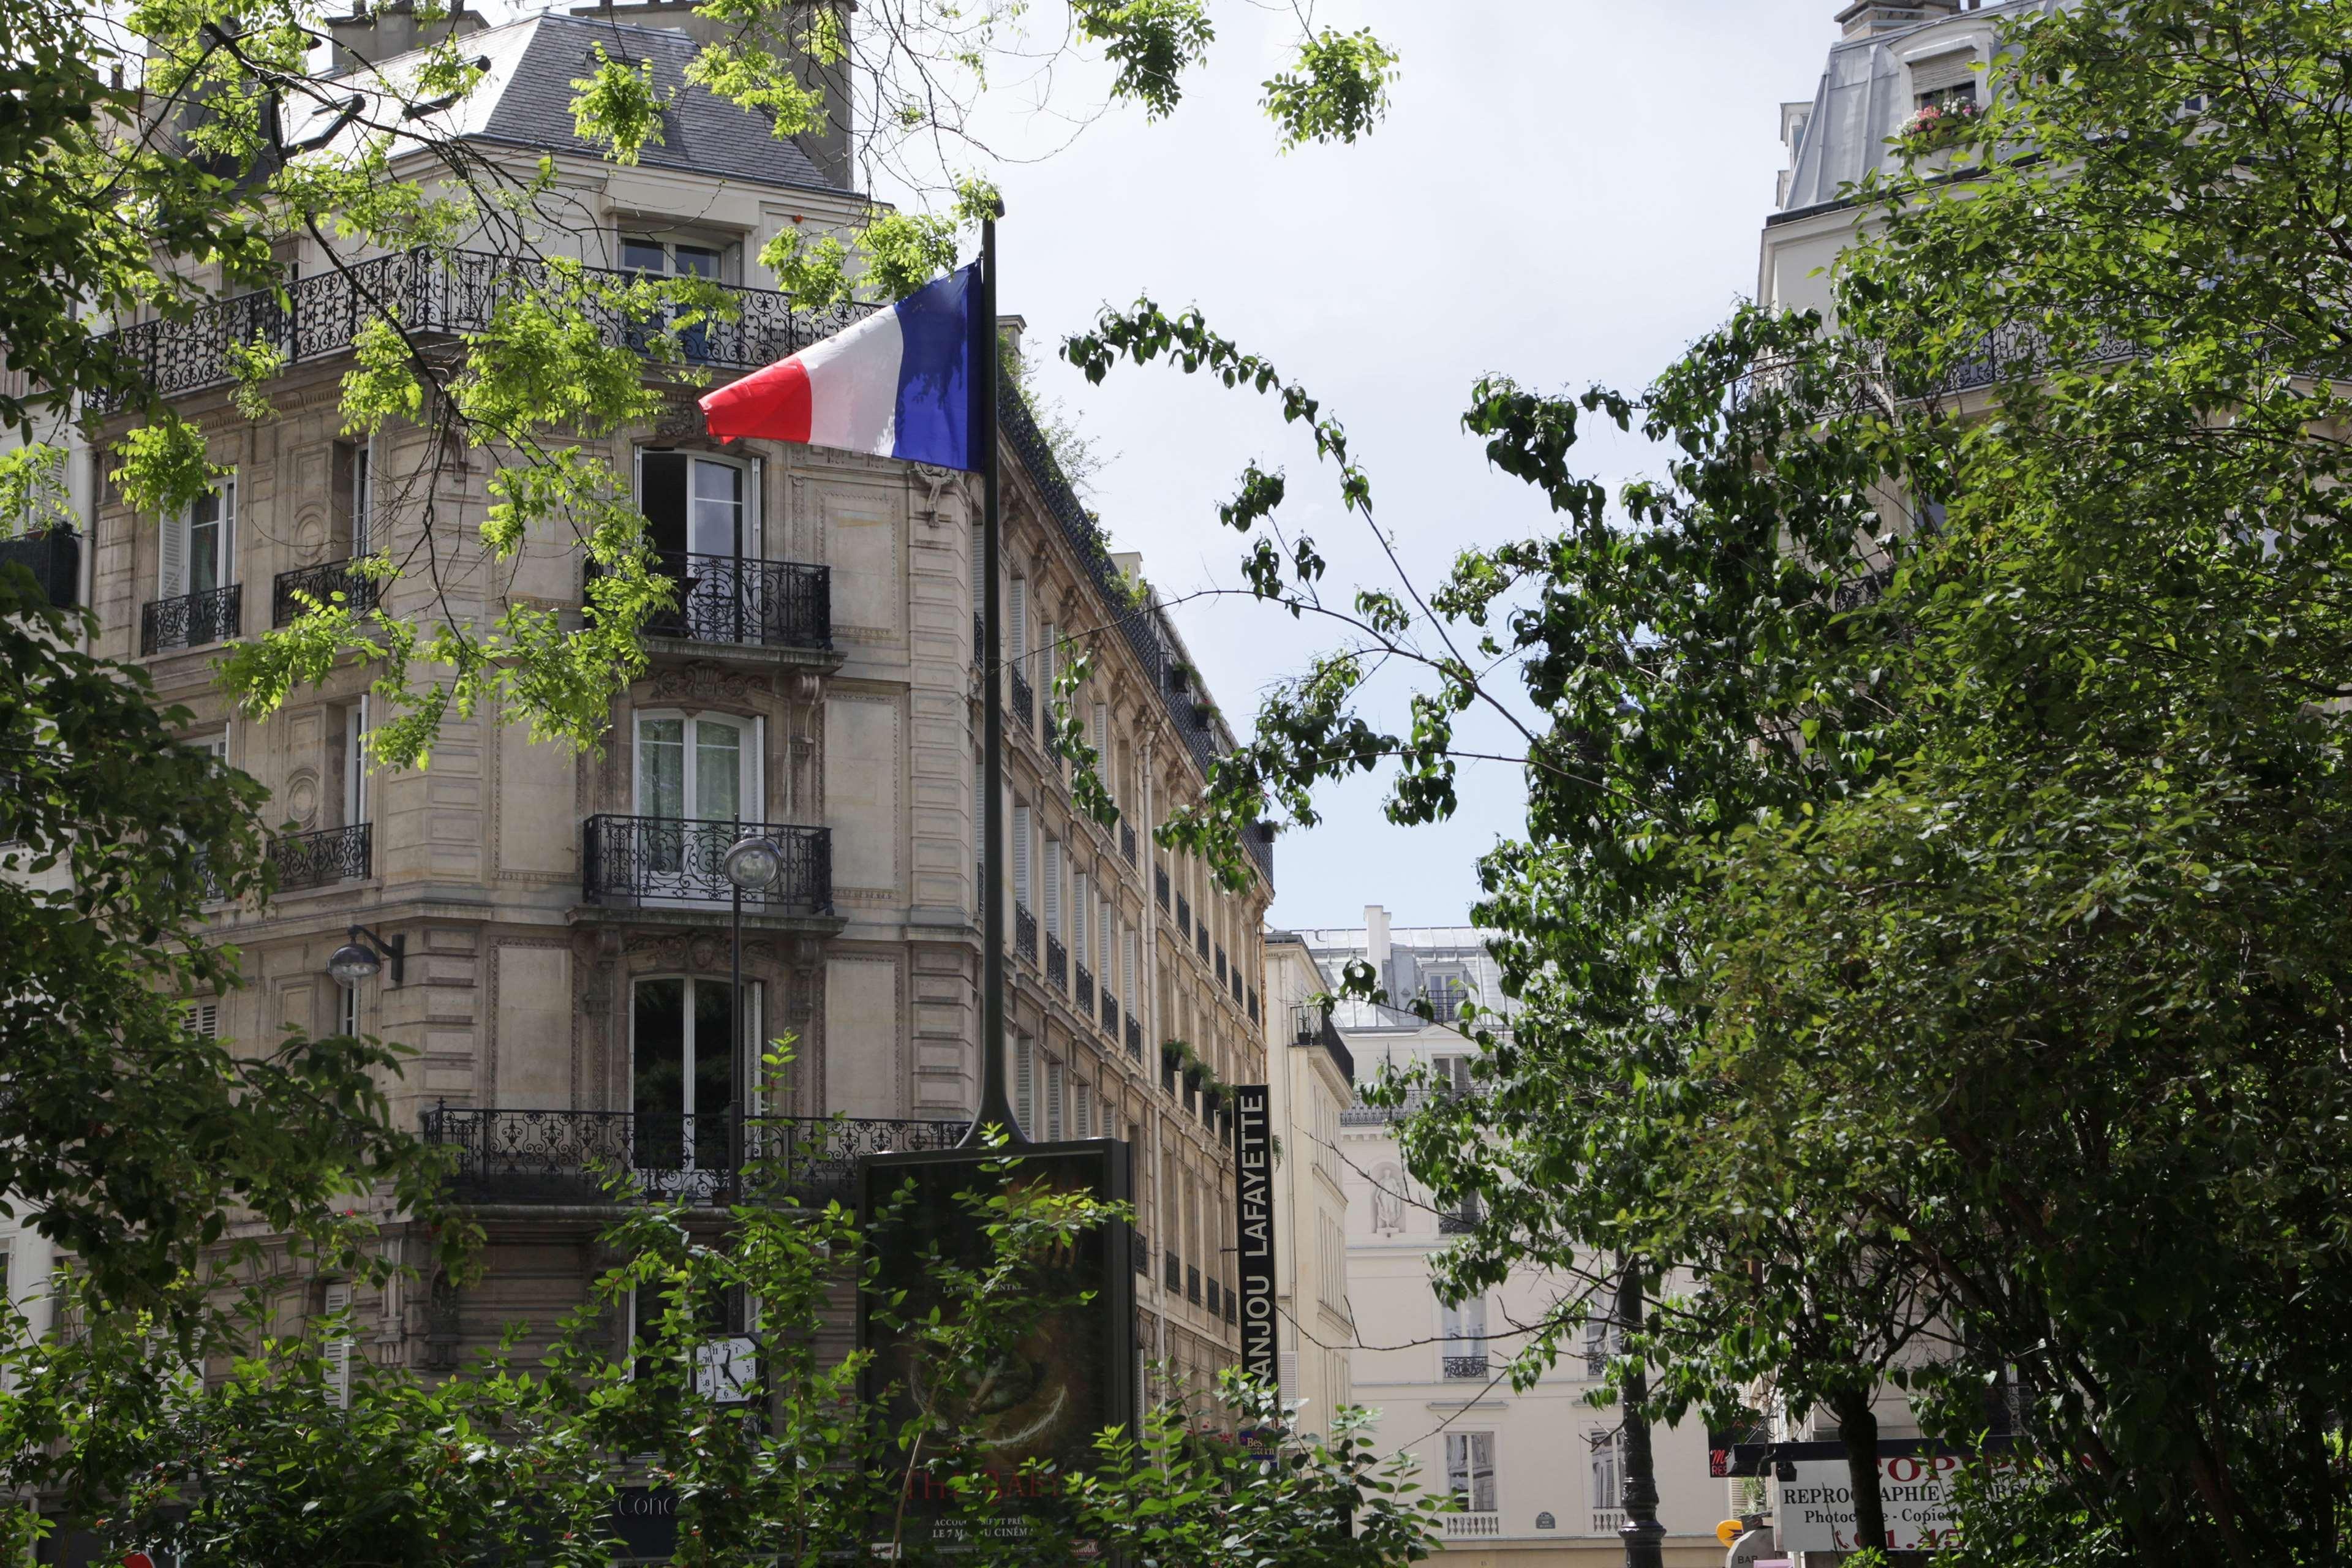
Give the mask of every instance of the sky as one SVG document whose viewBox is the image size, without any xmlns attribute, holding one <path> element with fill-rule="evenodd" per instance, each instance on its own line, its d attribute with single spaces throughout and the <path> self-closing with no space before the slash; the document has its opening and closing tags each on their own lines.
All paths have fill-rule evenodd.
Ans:
<svg viewBox="0 0 2352 1568">
<path fill-rule="evenodd" d="M 1213 326 L 1307 384 L 1345 425 L 1371 477 L 1376 518 L 1409 570 L 1426 584 L 1464 548 L 1539 531 L 1548 515 L 1534 491 L 1491 470 L 1459 419 L 1478 376 L 1499 372 L 1539 390 L 1641 386 L 1754 289 L 1760 229 L 1781 163 L 1778 104 L 1811 96 L 1835 29 L 1833 0 L 1322 0 L 1317 24 L 1370 27 L 1402 57 L 1390 118 L 1367 141 L 1283 153 L 1256 99 L 1297 27 L 1290 6 L 1244 4 L 1218 6 L 1219 37 L 1178 111 L 1159 123 L 1114 109 L 1069 142 L 1066 124 L 1006 105 L 978 127 L 1003 151 L 1000 309 L 1024 315 L 1040 386 L 1109 458 L 1089 496 L 1118 549 L 1140 551 L 1146 575 L 1165 596 L 1236 586 L 1239 536 L 1218 526 L 1214 509 L 1249 460 L 1287 470 L 1286 525 L 1315 535 L 1338 584 L 1391 581 L 1365 523 L 1340 512 L 1306 444 L 1283 426 L 1273 405 L 1161 367 L 1119 369 L 1097 387 L 1050 356 L 1065 335 L 1145 292 L 1168 310 L 1198 305 Z M 1522 822 L 1517 770 L 1486 763 L 1465 773 L 1463 809 L 1451 824 L 1400 829 L 1381 819 L 1381 785 L 1361 781 L 1325 793 L 1322 825 L 1284 832 L 1275 848 L 1276 927 L 1356 926 L 1366 904 L 1382 903 L 1399 924 L 1459 923 L 1477 895 L 1476 858 Z M 1183 599 L 1173 614 L 1211 691 L 1238 728 L 1267 683 L 1297 671 L 1332 636 L 1239 596 Z M 1622 437 L 1579 452 L 1590 473 L 1613 482 L 1643 470 L 1652 455 Z"/>
</svg>

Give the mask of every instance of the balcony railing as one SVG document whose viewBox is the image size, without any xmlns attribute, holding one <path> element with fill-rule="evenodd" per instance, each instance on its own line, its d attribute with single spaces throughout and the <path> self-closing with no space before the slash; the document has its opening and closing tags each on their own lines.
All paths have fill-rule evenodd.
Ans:
<svg viewBox="0 0 2352 1568">
<path fill-rule="evenodd" d="M 81 539 L 79 533 L 64 529 L 58 529 L 0 541 L 0 565 L 20 564 L 32 573 L 47 602 L 58 608 L 71 608 L 78 603 Z"/>
<path fill-rule="evenodd" d="M 1189 941 L 1192 931 L 1191 905 L 1187 897 L 1181 893 L 1176 896 L 1176 921 L 1181 934 Z"/>
<path fill-rule="evenodd" d="M 1149 1277 L 1150 1263 L 1150 1250 L 1146 1237 L 1139 1232 L 1130 1230 L 1129 1236 L 1130 1269 L 1137 1275 Z"/>
<path fill-rule="evenodd" d="M 1320 1046 L 1330 1053 L 1350 1082 L 1354 1080 L 1352 1054 L 1344 1042 L 1327 1008 L 1296 1004 L 1290 1009 L 1294 1045 L 1302 1047 Z M 1343 1111 L 1343 1124 L 1347 1124 L 1346 1115 Z"/>
<path fill-rule="evenodd" d="M 1075 978 L 1074 997 L 1078 1007 L 1092 1016 L 1095 999 L 1095 978 L 1089 968 L 1083 963 L 1076 963 L 1074 966 Z"/>
<path fill-rule="evenodd" d="M 1130 1058 L 1139 1062 L 1143 1059 L 1142 1035 L 1139 1020 L 1130 1012 L 1125 1021 L 1125 1041 L 1127 1051 Z"/>
<path fill-rule="evenodd" d="M 1066 951 L 1060 939 L 1049 933 L 1046 937 L 1046 973 L 1049 979 L 1056 987 L 1066 992 L 1069 986 L 1068 962 Z"/>
<path fill-rule="evenodd" d="M 1459 1512 L 1444 1515 L 1444 1538 L 1450 1539 L 1482 1538 L 1500 1537 L 1501 1533 L 1500 1512 L 1480 1511 L 1476 1512 Z"/>
<path fill-rule="evenodd" d="M 635 908 L 731 903 L 736 889 L 723 871 L 726 849 L 744 837 L 755 835 L 772 840 L 783 853 L 782 872 L 769 888 L 742 894 L 745 908 L 761 912 L 825 914 L 833 909 L 829 829 L 805 826 L 603 815 L 589 817 L 583 828 L 583 892 L 590 903 Z"/>
<path fill-rule="evenodd" d="M 372 824 L 361 823 L 341 827 L 274 838 L 268 846 L 268 858 L 277 869 L 277 889 L 280 892 L 367 878 L 372 870 Z"/>
<path fill-rule="evenodd" d="M 1210 957 L 1211 942 L 1209 931 L 1204 919 L 1195 924 L 1194 934 L 1199 956 L 1205 962 Z"/>
<path fill-rule="evenodd" d="M 655 570 L 674 584 L 674 604 L 650 616 L 643 627 L 646 635 L 709 644 L 830 649 L 832 642 L 829 566 L 750 559 L 737 556 L 667 551 L 655 552 Z M 598 572 L 592 562 L 587 574 L 592 582 Z"/>
<path fill-rule="evenodd" d="M 1464 1200 L 1456 1209 L 1441 1211 L 1438 1216 L 1438 1230 L 1441 1235 L 1461 1235 L 1474 1233 L 1483 1216 L 1483 1207 L 1475 1198 Z"/>
<path fill-rule="evenodd" d="M 1230 1325 L 1237 1323 L 1238 1312 L 1238 1300 L 1230 1284 L 1226 1289 L 1223 1300 L 1223 1316 L 1225 1322 Z"/>
<path fill-rule="evenodd" d="M 1013 716 L 1024 728 L 1034 731 L 1034 697 L 1031 684 L 1017 667 L 1010 671 Z"/>
<path fill-rule="evenodd" d="M 582 267 L 580 288 L 546 263 L 478 251 L 457 251 L 441 258 L 420 247 L 296 280 L 286 287 L 283 305 L 277 290 L 256 291 L 198 309 L 186 321 L 152 321 L 122 328 L 104 340 L 132 364 L 149 389 L 168 398 L 232 382 L 237 352 L 257 342 L 275 347 L 292 365 L 346 352 L 363 328 L 393 315 L 411 338 L 436 339 L 488 328 L 500 305 L 536 293 L 556 298 L 567 316 L 594 323 L 605 343 L 646 351 L 664 330 L 664 321 L 633 313 L 619 301 L 618 288 L 645 280 L 640 273 Z M 677 334 L 683 359 L 700 367 L 751 370 L 774 363 L 843 330 L 877 307 L 851 301 L 814 310 L 795 307 L 788 296 L 771 290 L 724 284 L 739 319 L 705 321 Z M 129 400 L 119 396 L 93 400 L 96 413 L 117 413 Z"/>
<path fill-rule="evenodd" d="M 1186 1268 L 1186 1298 L 1192 1304 L 1202 1304 L 1203 1293 L 1201 1271 L 1197 1267 L 1188 1265 Z"/>
<path fill-rule="evenodd" d="M 142 618 L 142 652 L 147 655 L 230 640 L 241 635 L 241 584 L 233 584 L 224 587 L 145 604 Z"/>
<path fill-rule="evenodd" d="M 1034 915 L 1025 905 L 1016 903 L 1014 912 L 1014 949 L 1018 956 L 1034 963 L 1037 955 L 1037 926 Z"/>
<path fill-rule="evenodd" d="M 1130 867 L 1136 866 L 1138 861 L 1137 837 L 1132 824 L 1122 822 L 1119 827 L 1120 853 Z"/>
<path fill-rule="evenodd" d="M 1443 1356 L 1443 1376 L 1449 1380 L 1484 1379 L 1490 1374 L 1489 1358 L 1484 1354 L 1449 1354 Z"/>
<path fill-rule="evenodd" d="M 1115 1040 L 1119 1037 L 1119 1009 L 1117 998 L 1111 994 L 1106 982 L 1100 996 L 1100 1016 L 1103 1027 Z"/>
<path fill-rule="evenodd" d="M 1182 1277 L 1181 1261 L 1178 1253 L 1171 1251 L 1165 1254 L 1164 1271 L 1164 1287 L 1171 1293 L 1181 1291 Z"/>
<path fill-rule="evenodd" d="M 331 606 L 335 595 L 342 595 L 344 607 L 358 616 L 373 610 L 378 602 L 378 583 L 353 569 L 353 562 L 345 560 L 279 573 L 274 580 L 272 596 L 272 625 L 284 627 L 309 608 L 299 595 L 306 595 L 318 606 Z"/>
<path fill-rule="evenodd" d="M 1206 1307 L 1209 1313 L 1213 1318 L 1220 1315 L 1222 1310 L 1222 1293 L 1219 1280 L 1211 1277 L 1205 1282 Z"/>
<path fill-rule="evenodd" d="M 750 1117 L 742 1121 L 742 1159 L 733 1157 L 733 1118 L 727 1114 L 456 1108 L 442 1104 L 423 1113 L 424 1141 L 453 1152 L 452 1194 L 475 1202 L 573 1204 L 612 1197 L 722 1203 L 762 1197 L 817 1205 L 835 1198 L 854 1204 L 858 1157 L 866 1153 L 952 1148 L 967 1131 L 965 1121 Z"/>
<path fill-rule="evenodd" d="M 1224 951 L 1219 943 L 1214 950 L 1213 971 L 1217 981 L 1221 985 L 1226 983 L 1228 978 L 1228 965 Z M 1235 998 L 1236 1002 L 1240 999 L 1237 992 Z"/>
<path fill-rule="evenodd" d="M 975 610 L 972 618 L 972 644 L 975 667 L 984 668 L 987 663 L 986 655 L 985 622 L 983 613 Z"/>
<path fill-rule="evenodd" d="M 1154 867 L 1156 900 L 1163 910 L 1168 909 L 1171 900 L 1171 884 L 1169 876 L 1164 868 Z"/>
<path fill-rule="evenodd" d="M 1626 1512 L 1622 1509 L 1608 1510 L 1595 1510 L 1591 1516 L 1592 1521 L 1591 1532 L 1595 1534 L 1612 1535 L 1621 1533 L 1626 1522 Z"/>
</svg>

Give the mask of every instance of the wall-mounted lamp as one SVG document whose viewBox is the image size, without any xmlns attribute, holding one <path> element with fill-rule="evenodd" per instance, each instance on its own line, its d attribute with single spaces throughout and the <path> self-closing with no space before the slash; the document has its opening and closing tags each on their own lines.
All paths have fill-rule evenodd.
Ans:
<svg viewBox="0 0 2352 1568">
<path fill-rule="evenodd" d="M 402 984 L 404 965 L 405 935 L 397 933 L 387 940 L 360 924 L 352 924 L 347 930 L 348 942 L 332 954 L 327 963 L 327 973 L 343 985 L 355 987 L 362 982 L 375 976 L 383 969 L 383 961 L 390 960 L 390 984 L 395 988 Z"/>
</svg>

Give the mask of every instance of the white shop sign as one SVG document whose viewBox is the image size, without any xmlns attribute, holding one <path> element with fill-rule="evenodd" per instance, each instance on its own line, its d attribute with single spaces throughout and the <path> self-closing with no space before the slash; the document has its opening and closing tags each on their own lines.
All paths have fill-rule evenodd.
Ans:
<svg viewBox="0 0 2352 1568">
<path fill-rule="evenodd" d="M 1930 1551 L 1958 1543 L 1957 1521 L 1951 1510 L 1950 1481 L 1964 1459 L 1957 1455 L 1896 1455 L 1879 1458 L 1880 1490 L 1888 1539 L 1881 1544 L 1890 1551 Z M 1854 1508 L 1847 1463 L 1843 1458 L 1801 1459 L 1786 1463 L 1794 1478 L 1777 1480 L 1779 1548 L 1784 1551 L 1843 1552 L 1857 1550 Z"/>
</svg>

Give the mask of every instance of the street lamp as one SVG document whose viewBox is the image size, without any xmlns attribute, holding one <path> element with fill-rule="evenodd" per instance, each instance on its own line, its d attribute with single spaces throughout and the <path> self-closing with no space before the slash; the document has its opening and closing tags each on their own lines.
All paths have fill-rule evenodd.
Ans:
<svg viewBox="0 0 2352 1568">
<path fill-rule="evenodd" d="M 1656 1517 L 1659 1501 L 1649 1426 L 1638 1409 L 1646 1400 L 1646 1373 L 1643 1356 L 1636 1350 L 1621 1390 L 1620 1407 L 1624 1415 L 1625 1459 L 1622 1500 L 1626 1518 L 1620 1530 L 1626 1568 L 1663 1568 L 1663 1542 L 1667 1531 Z M 1613 1315 L 1619 1329 L 1629 1340 L 1642 1332 L 1644 1302 L 1641 1263 L 1635 1256 L 1622 1256 Z"/>
<path fill-rule="evenodd" d="M 731 890 L 730 1074 L 728 1112 L 730 1134 L 730 1169 L 739 1182 L 744 1151 L 741 1096 L 747 1075 L 746 1024 L 742 976 L 742 904 L 745 892 L 760 893 L 772 887 L 783 875 L 785 858 L 782 847 L 772 838 L 754 834 L 740 838 L 726 850 L 721 864 Z"/>
<path fill-rule="evenodd" d="M 387 940 L 362 925 L 352 924 L 347 928 L 347 942 L 330 956 L 325 971 L 343 986 L 354 987 L 382 972 L 385 959 L 390 961 L 392 986 L 401 985 L 404 968 L 405 935 L 398 933 Z"/>
</svg>

